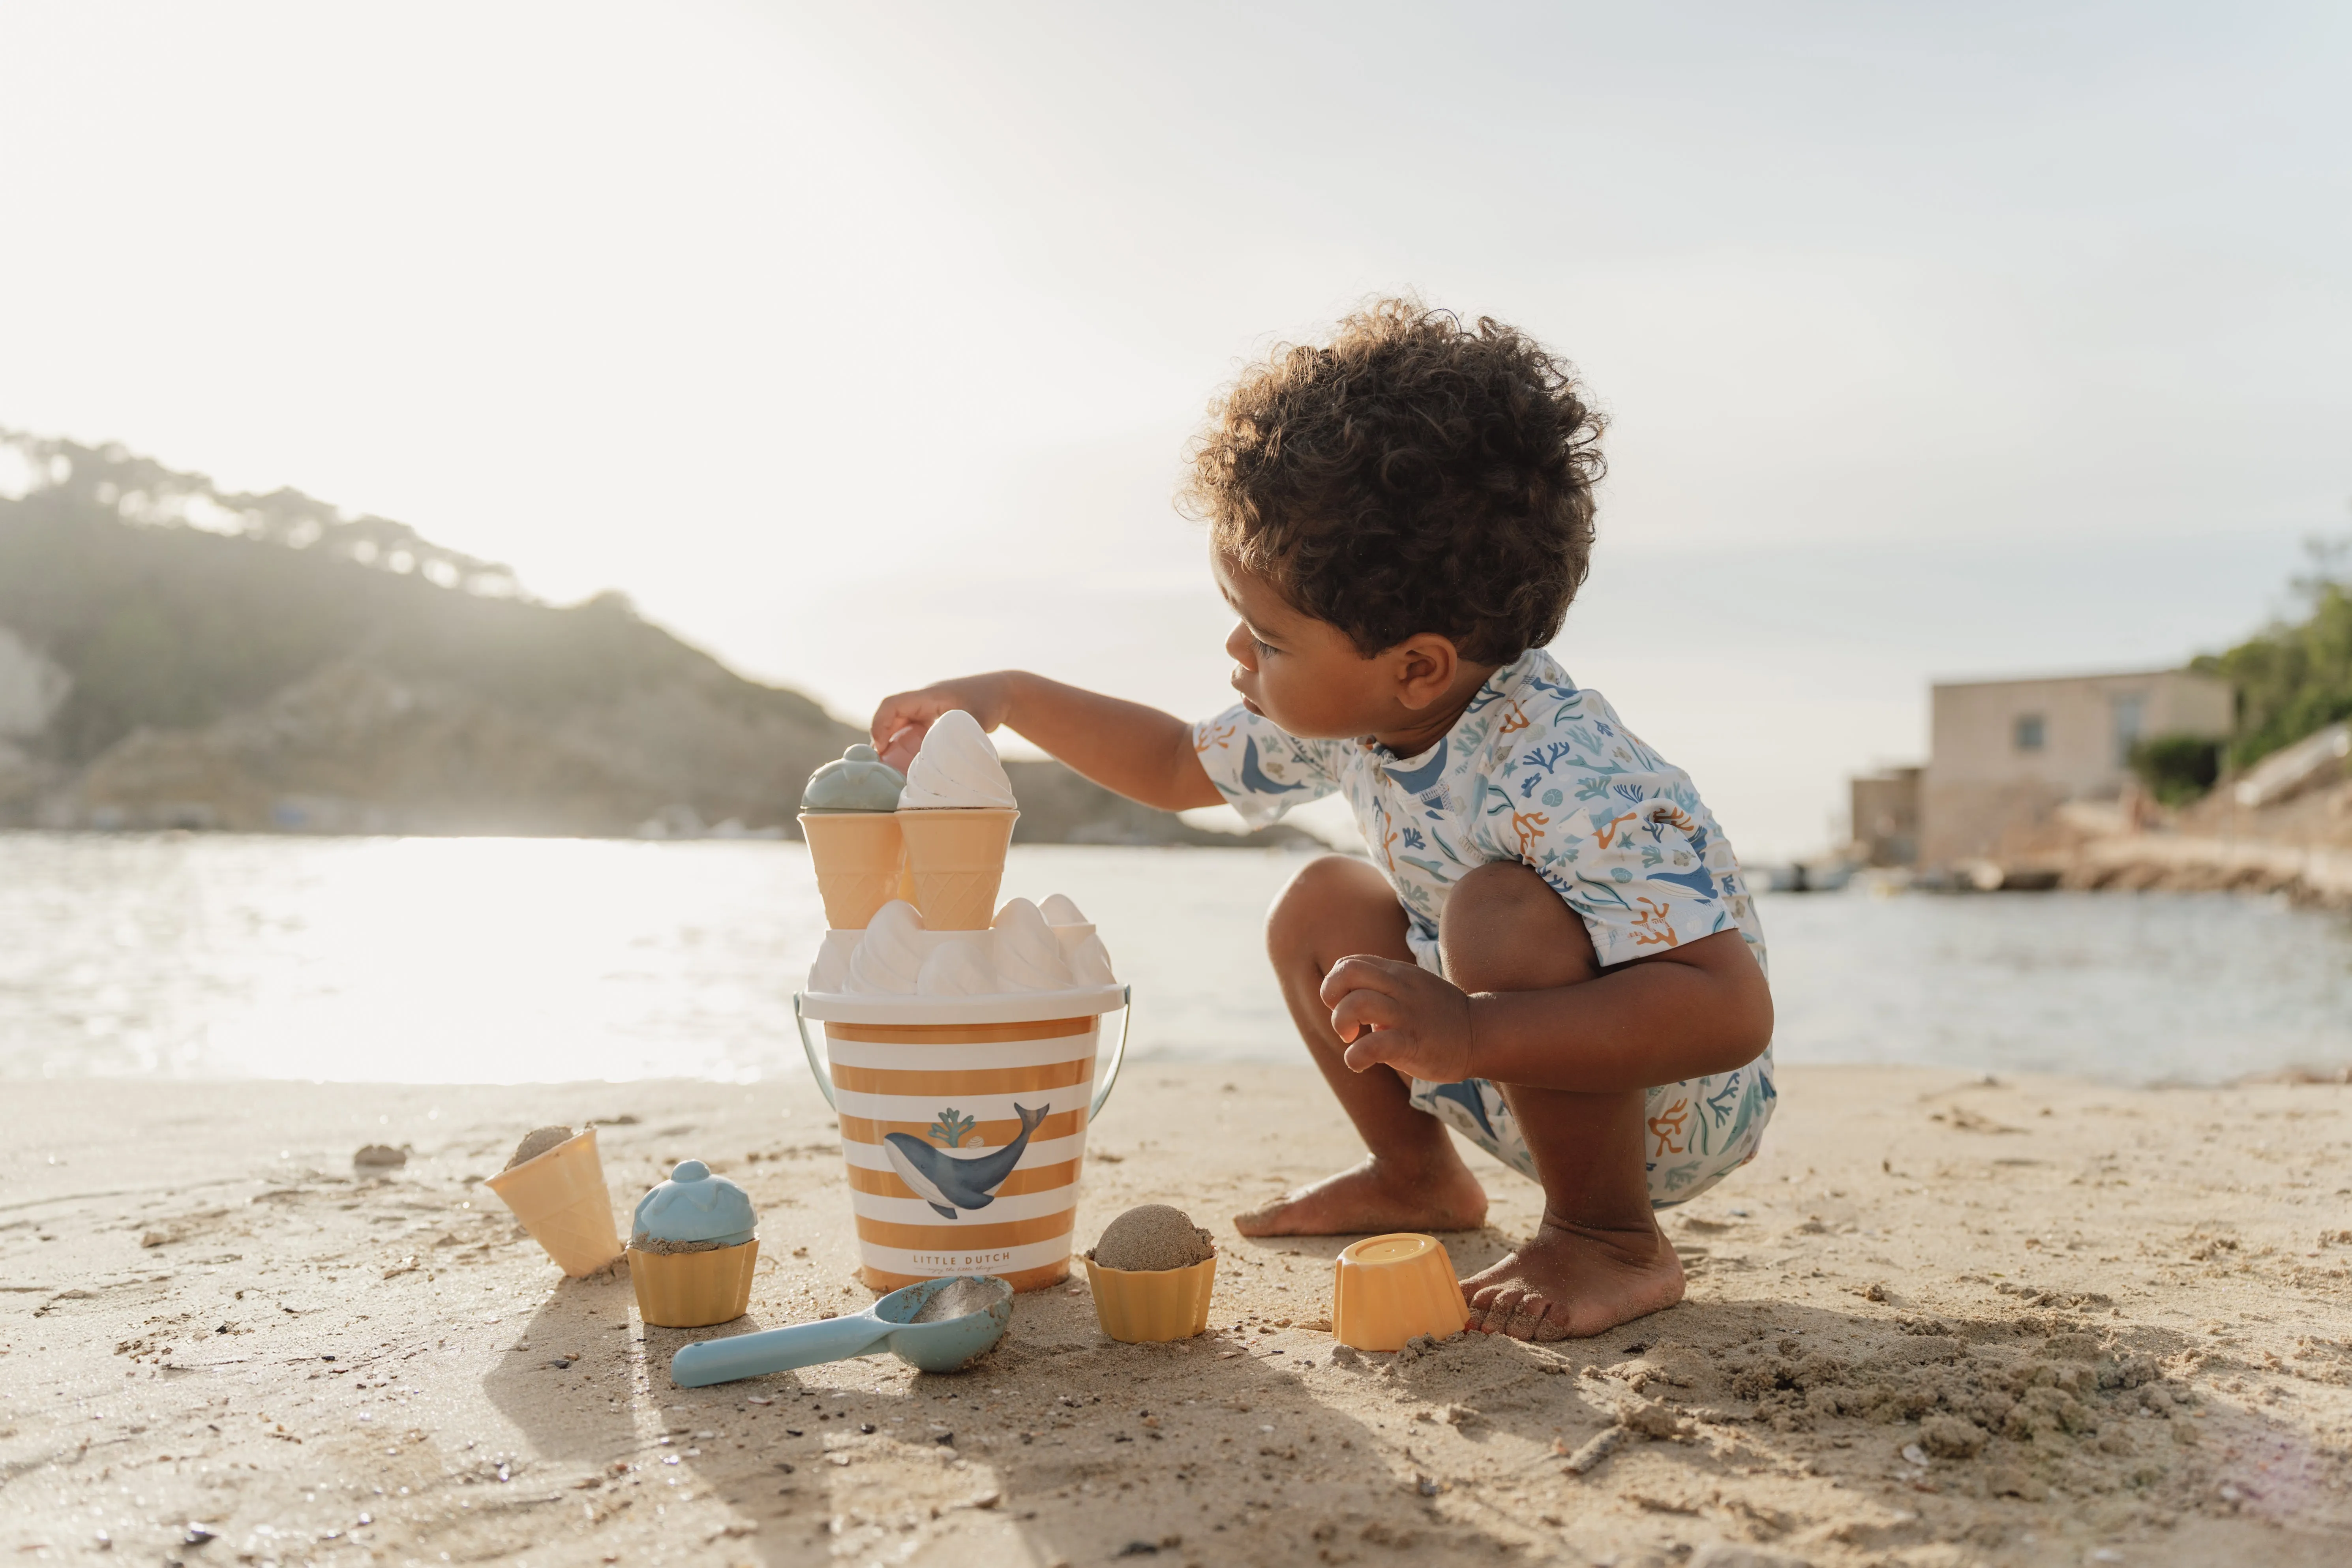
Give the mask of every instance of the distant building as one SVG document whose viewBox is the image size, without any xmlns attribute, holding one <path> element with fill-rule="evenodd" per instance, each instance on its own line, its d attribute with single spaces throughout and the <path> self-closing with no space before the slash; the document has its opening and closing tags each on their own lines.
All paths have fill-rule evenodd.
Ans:
<svg viewBox="0 0 2352 1568">
<path fill-rule="evenodd" d="M 2234 729 L 2234 699 L 2227 681 L 2176 669 L 2146 673 L 1939 684 L 1932 688 L 1931 756 L 1919 789 L 1918 864 L 1936 868 L 1971 859 L 2009 860 L 2050 847 L 2059 837 L 2058 808 L 2069 802 L 2120 801 L 2133 777 L 2128 759 L 2140 740 L 2177 734 L 2223 741 Z M 1857 793 L 1856 837 L 1864 837 Z"/>
<path fill-rule="evenodd" d="M 1914 865 L 1917 862 L 1922 767 L 1890 767 L 1872 775 L 1854 777 L 1851 782 L 1852 835 L 1861 859 L 1868 866 L 1885 868 Z"/>
</svg>

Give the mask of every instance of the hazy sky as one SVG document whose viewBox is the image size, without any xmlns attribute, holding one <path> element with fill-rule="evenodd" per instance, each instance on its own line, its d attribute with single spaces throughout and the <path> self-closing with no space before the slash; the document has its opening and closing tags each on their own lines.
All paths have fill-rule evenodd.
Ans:
<svg viewBox="0 0 2352 1568">
<path fill-rule="evenodd" d="M 1576 361 L 1614 422 L 1597 569 L 1559 646 L 1568 667 L 1692 773 L 1751 857 L 1823 842 L 1850 769 L 1918 755 L 1932 677 L 2168 664 L 2243 634 L 2277 607 L 2303 534 L 2344 530 L 2352 474 L 2352 19 L 2342 5 L 124 5 L 1 6 L 0 424 L 128 445 L 240 488 L 292 485 L 515 566 L 530 589 L 562 601 L 610 586 L 749 673 L 808 688 L 851 718 L 898 685 L 1016 661 L 1197 713 L 1223 706 L 1223 613 L 1170 496 L 1188 432 L 1242 362 L 1388 289 L 1518 323 Z"/>
</svg>

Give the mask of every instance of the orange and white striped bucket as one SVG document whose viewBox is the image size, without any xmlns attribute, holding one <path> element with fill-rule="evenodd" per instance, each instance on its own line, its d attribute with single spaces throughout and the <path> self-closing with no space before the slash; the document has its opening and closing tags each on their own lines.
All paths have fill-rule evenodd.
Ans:
<svg viewBox="0 0 2352 1568">
<path fill-rule="evenodd" d="M 1103 1014 L 1129 1009 L 1128 986 L 978 997 L 886 996 L 809 994 L 794 997 L 810 1068 L 838 1115 L 865 1284 L 880 1292 L 949 1274 L 994 1275 L 1026 1291 L 1067 1279 L 1087 1128 L 1113 1088 L 1127 1042 L 1125 1019 L 1108 1064 L 1097 1071 Z M 805 1026 L 809 1019 L 823 1023 L 827 1061 L 822 1063 Z"/>
</svg>

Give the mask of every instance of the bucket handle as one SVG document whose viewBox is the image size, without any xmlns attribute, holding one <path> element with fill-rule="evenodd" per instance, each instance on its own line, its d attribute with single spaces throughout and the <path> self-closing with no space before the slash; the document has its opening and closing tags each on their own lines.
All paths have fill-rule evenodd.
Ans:
<svg viewBox="0 0 2352 1568">
<path fill-rule="evenodd" d="M 1114 1089 L 1123 1064 L 1132 1022 L 1132 984 L 1122 984 L 1121 1024 L 1118 1040 L 1089 1109 L 1089 1122 L 1098 1116 Z M 809 1068 L 829 1108 L 838 1111 L 835 1089 L 810 1034 L 802 994 L 795 992 L 793 997 L 793 1017 Z"/>
</svg>

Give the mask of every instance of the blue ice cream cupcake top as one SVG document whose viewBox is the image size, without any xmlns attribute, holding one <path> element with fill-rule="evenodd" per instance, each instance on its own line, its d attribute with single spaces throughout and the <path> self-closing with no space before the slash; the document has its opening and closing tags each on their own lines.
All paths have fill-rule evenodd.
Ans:
<svg viewBox="0 0 2352 1568">
<path fill-rule="evenodd" d="M 676 1165 L 669 1179 L 653 1187 L 640 1201 L 634 1215 L 633 1235 L 672 1243 L 705 1243 L 733 1247 L 752 1240 L 757 1221 L 752 1203 L 742 1188 L 726 1178 L 713 1175 L 705 1163 L 689 1159 Z"/>
<path fill-rule="evenodd" d="M 806 812 L 881 812 L 897 810 L 906 780 L 904 775 L 880 760 L 871 745 L 853 744 L 841 759 L 824 764 L 808 779 L 801 806 Z"/>
</svg>

